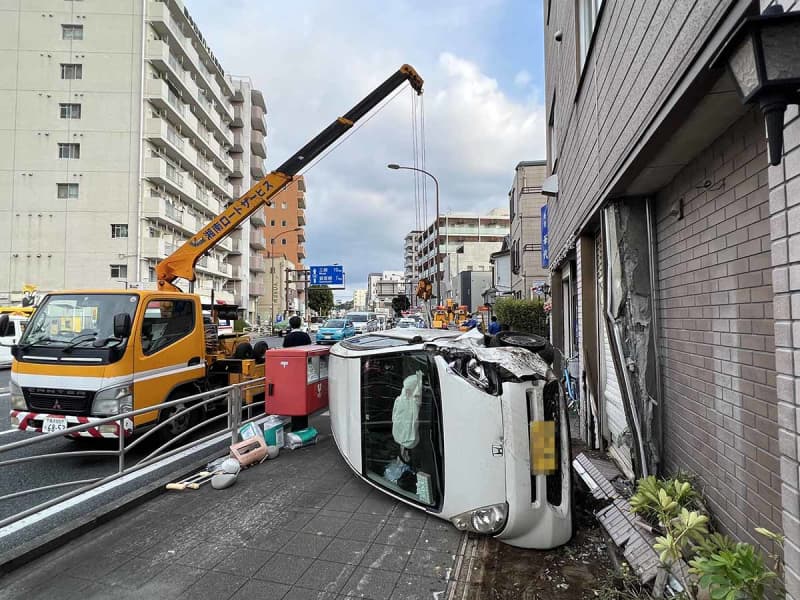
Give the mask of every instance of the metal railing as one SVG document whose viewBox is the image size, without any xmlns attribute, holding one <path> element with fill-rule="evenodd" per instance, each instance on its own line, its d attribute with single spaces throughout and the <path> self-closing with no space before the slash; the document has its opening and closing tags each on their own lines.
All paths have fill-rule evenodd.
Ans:
<svg viewBox="0 0 800 600">
<path fill-rule="evenodd" d="M 245 382 L 173 400 L 67 428 L 56 432 L 43 434 L 0 446 L 0 457 L 9 452 L 37 446 L 53 440 L 112 423 L 116 424 L 118 433 L 126 431 L 125 420 L 132 422 L 135 416 L 171 408 L 176 410 L 143 434 L 132 439 L 123 433 L 118 438 L 117 450 L 84 450 L 43 454 L 0 460 L 0 473 L 4 467 L 37 461 L 90 456 L 94 457 L 117 456 L 117 468 L 115 473 L 107 476 L 56 483 L 8 493 L 0 497 L 0 502 L 55 489 L 79 486 L 73 490 L 0 520 L 0 528 L 23 519 L 57 504 L 142 469 L 156 462 L 177 454 L 192 445 L 199 445 L 218 437 L 225 431 L 231 436 L 231 444 L 238 442 L 238 430 L 243 423 L 256 421 L 264 416 L 264 400 L 243 405 L 243 392 L 266 385 L 263 377 Z M 225 400 L 228 410 L 197 421 L 186 430 L 170 439 L 133 464 L 125 463 L 129 453 L 147 440 L 151 440 L 174 421 L 212 404 Z M 191 439 L 182 445 L 176 447 L 176 443 L 203 428 L 226 419 L 226 426 L 197 439 Z M 247 410 L 248 418 L 242 420 L 243 409 Z M 253 409 L 261 409 L 255 417 Z"/>
</svg>

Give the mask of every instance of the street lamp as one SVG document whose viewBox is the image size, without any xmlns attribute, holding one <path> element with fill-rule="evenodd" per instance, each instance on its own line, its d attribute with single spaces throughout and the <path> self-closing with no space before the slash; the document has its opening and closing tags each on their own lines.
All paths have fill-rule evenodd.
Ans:
<svg viewBox="0 0 800 600">
<path fill-rule="evenodd" d="M 439 184 L 437 178 L 432 174 L 426 170 L 414 167 L 404 166 L 392 163 L 386 166 L 390 169 L 397 170 L 402 169 L 420 172 L 432 178 L 435 185 L 435 198 L 436 220 L 436 229 L 435 244 L 436 248 L 435 255 L 436 272 L 437 294 L 437 302 L 442 302 L 441 291 L 441 279 L 439 269 L 439 239 L 440 235 L 439 218 Z"/>
<path fill-rule="evenodd" d="M 270 313 L 271 327 L 274 327 L 275 320 L 274 309 L 274 288 L 275 284 L 274 279 L 275 275 L 274 262 L 275 255 L 274 246 L 275 241 L 284 235 L 301 230 L 300 226 L 280 232 L 274 237 L 270 238 L 271 271 L 270 284 L 271 284 L 270 295 Z"/>
</svg>

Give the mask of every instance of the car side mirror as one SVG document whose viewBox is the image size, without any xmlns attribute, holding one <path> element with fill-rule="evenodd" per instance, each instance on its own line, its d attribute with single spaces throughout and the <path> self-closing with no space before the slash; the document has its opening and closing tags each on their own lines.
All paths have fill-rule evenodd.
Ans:
<svg viewBox="0 0 800 600">
<path fill-rule="evenodd" d="M 125 313 L 121 313 L 114 315 L 113 324 L 113 336 L 120 339 L 129 337 L 132 326 L 130 314 Z"/>
<path fill-rule="evenodd" d="M 0 317 L 0 337 L 4 337 L 8 335 L 9 326 L 10 322 L 9 315 L 3 313 Z"/>
</svg>

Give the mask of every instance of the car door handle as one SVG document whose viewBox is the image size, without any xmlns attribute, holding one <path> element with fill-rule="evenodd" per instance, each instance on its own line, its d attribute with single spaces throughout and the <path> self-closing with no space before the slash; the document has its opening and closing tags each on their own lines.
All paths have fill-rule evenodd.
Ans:
<svg viewBox="0 0 800 600">
<path fill-rule="evenodd" d="M 188 360 L 187 366 L 192 366 L 199 365 L 201 361 L 201 360 L 199 356 L 195 356 Z"/>
</svg>

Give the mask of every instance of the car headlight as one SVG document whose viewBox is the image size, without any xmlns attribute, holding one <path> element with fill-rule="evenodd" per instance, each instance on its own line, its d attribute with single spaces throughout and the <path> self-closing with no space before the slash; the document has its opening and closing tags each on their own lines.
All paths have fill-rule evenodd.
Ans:
<svg viewBox="0 0 800 600">
<path fill-rule="evenodd" d="M 124 385 L 100 390 L 96 393 L 93 401 L 91 413 L 96 416 L 109 416 L 130 411 L 133 406 L 132 386 L 128 385 Z"/>
<path fill-rule="evenodd" d="M 506 524 L 508 513 L 508 507 L 507 502 L 483 507 L 452 517 L 451 521 L 456 528 L 460 530 L 466 530 L 483 534 L 496 534 L 500 532 Z"/>
<path fill-rule="evenodd" d="M 14 410 L 27 410 L 27 405 L 21 387 L 12 379 L 9 384 L 10 402 L 11 408 Z"/>
</svg>

